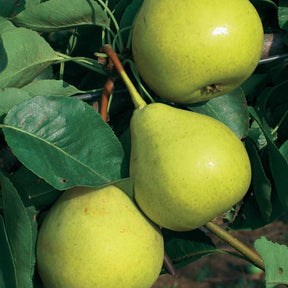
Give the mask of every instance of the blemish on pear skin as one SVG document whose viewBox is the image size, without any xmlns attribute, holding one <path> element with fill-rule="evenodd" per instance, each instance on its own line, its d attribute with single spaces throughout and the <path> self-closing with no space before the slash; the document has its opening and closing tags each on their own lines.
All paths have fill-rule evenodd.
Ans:
<svg viewBox="0 0 288 288">
<path fill-rule="evenodd" d="M 212 84 L 205 86 L 202 90 L 202 94 L 212 94 L 220 92 L 223 89 L 221 84 Z"/>
<path fill-rule="evenodd" d="M 123 227 L 120 231 L 121 234 L 125 233 L 126 231 L 125 227 L 124 229 Z"/>
</svg>

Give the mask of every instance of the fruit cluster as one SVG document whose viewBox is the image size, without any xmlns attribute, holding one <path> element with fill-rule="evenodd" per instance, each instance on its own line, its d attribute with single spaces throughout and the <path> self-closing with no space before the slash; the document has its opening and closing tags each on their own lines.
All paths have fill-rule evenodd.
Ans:
<svg viewBox="0 0 288 288">
<path fill-rule="evenodd" d="M 136 203 L 114 184 L 99 188 L 77 187 L 67 190 L 52 207 L 42 223 L 39 234 L 37 248 L 38 270 L 46 288 L 150 288 L 156 280 L 161 270 L 164 254 L 164 243 L 160 227 L 177 231 L 185 231 L 198 228 L 229 209 L 243 198 L 249 187 L 251 179 L 251 170 L 249 158 L 243 144 L 229 128 L 219 121 L 207 116 L 160 103 L 146 104 L 129 79 L 122 66 L 114 61 L 117 56 L 110 46 L 103 48 L 111 59 L 130 92 L 135 108 L 130 124 L 131 140 L 130 176 L 134 179 L 134 194 Z M 193 103 L 217 97 L 236 88 L 252 74 L 259 60 L 263 43 L 263 32 L 261 22 L 255 9 L 248 0 L 183 1 L 161 0 L 145 0 L 135 22 L 133 36 L 133 54 L 136 66 L 147 85 L 160 97 L 178 103 Z"/>
</svg>

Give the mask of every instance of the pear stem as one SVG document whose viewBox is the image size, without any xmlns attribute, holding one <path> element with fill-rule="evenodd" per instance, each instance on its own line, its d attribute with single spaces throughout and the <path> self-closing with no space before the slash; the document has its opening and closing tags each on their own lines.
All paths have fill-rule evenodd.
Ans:
<svg viewBox="0 0 288 288">
<path fill-rule="evenodd" d="M 264 271 L 265 271 L 265 269 L 263 260 L 259 254 L 255 251 L 247 246 L 243 243 L 234 237 L 225 230 L 218 225 L 212 222 L 208 222 L 205 226 L 209 231 L 217 235 L 219 238 L 223 240 L 243 255 L 248 259 L 256 266 Z"/>
<path fill-rule="evenodd" d="M 113 49 L 111 45 L 106 44 L 102 47 L 102 51 L 107 54 L 108 57 L 110 58 L 114 65 L 121 78 L 126 86 L 128 90 L 133 102 L 136 109 L 141 109 L 147 105 L 147 104 L 140 95 L 130 79 L 125 71 L 123 66 L 116 53 Z"/>
</svg>

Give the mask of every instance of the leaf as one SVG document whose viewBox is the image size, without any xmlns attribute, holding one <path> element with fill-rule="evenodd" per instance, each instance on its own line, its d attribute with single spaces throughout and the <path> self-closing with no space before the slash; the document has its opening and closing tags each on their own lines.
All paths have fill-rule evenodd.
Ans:
<svg viewBox="0 0 288 288">
<path fill-rule="evenodd" d="M 11 180 L 18 191 L 22 189 L 22 192 L 31 202 L 36 209 L 41 210 L 49 208 L 58 198 L 62 193 L 62 191 L 55 190 L 55 188 L 33 173 L 24 166 L 22 166 L 15 172 L 11 175 Z"/>
<path fill-rule="evenodd" d="M 264 141 L 265 143 L 260 144 L 259 146 L 267 146 L 267 142 L 266 138 L 268 137 L 272 140 L 270 141 L 274 141 L 277 139 L 277 135 L 272 133 L 274 129 L 269 125 L 266 118 L 266 114 L 267 114 L 265 110 L 267 105 L 267 102 L 270 96 L 272 89 L 270 88 L 266 88 L 257 99 L 257 103 L 253 106 L 248 106 L 248 110 L 250 115 L 251 115 L 252 119 L 256 120 L 252 123 L 253 128 L 257 128 L 257 127 L 261 130 L 259 141 Z M 265 139 L 263 139 L 264 136 Z M 262 139 L 260 140 L 261 137 Z"/>
<path fill-rule="evenodd" d="M 257 10 L 258 13 L 262 21 L 268 16 L 266 15 L 270 16 L 271 14 L 272 12 L 273 14 L 275 10 L 276 12 L 278 8 L 276 4 L 271 0 L 250 0 Z"/>
<path fill-rule="evenodd" d="M 75 186 L 96 186 L 103 185 L 121 178 L 121 169 L 123 158 L 123 148 L 111 129 L 103 120 L 100 115 L 89 105 L 78 99 L 62 97 L 47 97 L 39 96 L 15 106 L 8 113 L 2 126 L 6 141 L 18 159 L 30 170 L 58 190 L 63 190 Z"/>
<path fill-rule="evenodd" d="M 276 85 L 280 84 L 285 81 L 287 80 L 288 72 L 288 63 L 285 61 L 275 61 L 270 64 L 269 63 L 269 68 L 268 72 L 273 84 Z M 284 38 L 284 42 L 283 45 L 285 43 L 285 39 L 287 38 Z"/>
<path fill-rule="evenodd" d="M 114 1 L 118 3 L 114 5 L 116 6 L 115 7 L 111 7 L 114 12 L 113 14 L 119 24 L 120 20 L 121 22 L 121 18 L 126 9 L 133 0 L 117 0 L 119 1 Z M 109 1 L 109 5 L 110 7 L 110 2 L 112 1 Z"/>
<path fill-rule="evenodd" d="M 36 211 L 32 208 L 25 208 L 20 197 L 10 181 L 7 177 L 1 176 L 1 182 L 3 203 L 6 228 L 9 241 L 10 242 L 15 263 L 16 273 L 18 288 L 32 288 L 33 286 L 32 281 L 36 259 L 35 255 L 36 237 L 36 219 L 35 221 Z"/>
<path fill-rule="evenodd" d="M 287 0 L 279 0 L 278 15 L 278 22 L 281 29 L 283 29 L 288 30 L 288 24 L 287 26 L 288 18 L 288 5 Z"/>
<path fill-rule="evenodd" d="M 28 7 L 37 3 L 40 3 L 41 0 L 27 0 L 23 1 L 15 0 L 8 0 L 10 1 L 4 0 L 0 0 L 0 8 L 1 6 L 0 12 L 0 16 L 7 17 L 11 17 L 17 14 L 23 10 L 27 7 Z"/>
<path fill-rule="evenodd" d="M 2 288 L 17 288 L 16 277 L 14 261 L 12 254 L 11 248 L 9 243 L 5 227 L 2 215 L 0 213 L 0 244 L 1 242 L 0 249 L 0 286 Z"/>
<path fill-rule="evenodd" d="M 77 88 L 61 80 L 56 80 L 50 79 L 52 80 L 44 80 L 34 81 L 23 87 L 22 90 L 28 92 L 31 96 L 35 97 L 36 96 L 69 96 L 80 93 L 84 92 L 77 89 Z"/>
<path fill-rule="evenodd" d="M 252 121 L 251 127 L 249 128 L 247 137 L 251 137 L 249 138 L 252 139 L 258 150 L 260 150 L 267 146 L 267 141 L 265 136 L 261 129 L 256 121 Z"/>
<path fill-rule="evenodd" d="M 16 6 L 17 6 L 18 0 L 13 0 L 9 1 L 5 0 L 0 0 L 0 8 L 1 6 L 0 12 L 0 16 L 3 17 L 9 17 L 13 12 Z"/>
<path fill-rule="evenodd" d="M 0 35 L 8 31 L 12 30 L 16 28 L 12 23 L 11 21 L 7 20 L 7 19 L 0 16 Z M 1 3 L 0 5 L 1 8 Z M 1 0 L 0 1 L 1 2 Z"/>
<path fill-rule="evenodd" d="M 235 220 L 229 227 L 230 229 L 237 230 L 254 230 L 263 227 L 283 215 L 285 211 L 284 211 L 280 201 L 276 195 L 272 193 L 271 203 L 272 205 L 272 213 L 270 217 L 269 222 L 265 221 L 262 217 L 262 215 L 259 210 L 257 202 L 253 193 L 248 193 L 245 198 L 245 200 L 241 207 L 241 208 Z"/>
<path fill-rule="evenodd" d="M 282 144 L 279 150 L 282 155 L 283 155 L 286 160 L 287 164 L 288 162 L 288 140 L 283 144 Z"/>
<path fill-rule="evenodd" d="M 285 159 L 284 157 L 274 143 L 269 139 L 267 139 L 268 143 L 269 161 L 271 171 L 276 189 L 278 195 L 285 210 L 288 211 L 288 196 L 287 192 L 288 182 L 288 164 Z"/>
<path fill-rule="evenodd" d="M 222 122 L 228 126 L 239 138 L 243 138 L 247 135 L 249 126 L 249 115 L 248 111 L 245 97 L 241 88 L 239 88 L 229 93 L 217 98 L 212 99 L 205 103 L 200 103 L 187 106 L 190 110 L 210 116 Z"/>
<path fill-rule="evenodd" d="M 249 155 L 250 160 L 252 168 L 252 185 L 256 200 L 261 214 L 263 218 L 266 222 L 270 221 L 272 211 L 271 198 L 272 189 L 271 184 L 269 180 L 266 175 L 265 171 L 262 165 L 261 160 L 253 143 L 251 139 L 248 136 L 245 140 L 245 146 Z"/>
<path fill-rule="evenodd" d="M 55 0 L 51 1 L 47 1 L 40 4 L 29 7 L 12 19 L 15 25 L 29 28 L 34 30 L 43 32 L 65 30 L 78 26 L 87 25 L 95 25 L 107 28 L 109 28 L 109 20 L 106 14 L 100 5 L 96 1 L 90 0 Z"/>
<path fill-rule="evenodd" d="M 0 120 L 4 117 L 13 106 L 31 98 L 31 97 L 28 93 L 17 88 L 5 88 L 7 89 L 0 90 Z"/>
<path fill-rule="evenodd" d="M 133 0 L 126 8 L 121 18 L 120 25 L 120 29 L 131 26 L 131 29 L 121 32 L 123 40 L 124 38 L 124 43 L 126 43 L 130 32 L 131 34 L 132 32 L 132 27 L 133 23 L 138 11 L 142 5 L 143 1 L 144 0 Z M 126 46 L 130 49 L 132 47 Z"/>
<path fill-rule="evenodd" d="M 19 29 L 14 29 L 2 34 L 0 40 L 0 88 L 14 87 L 18 88 L 23 86 L 30 82 L 53 63 L 61 59 L 41 36 L 37 32 L 25 29 L 26 28 L 17 28 Z"/>
<path fill-rule="evenodd" d="M 266 101 L 265 105 L 266 115 L 269 115 L 269 120 L 272 124 L 272 125 L 276 126 L 288 111 L 288 97 L 287 92 L 288 86 L 288 82 L 287 80 L 277 85 L 271 89 Z"/>
<path fill-rule="evenodd" d="M 255 74 L 257 73 L 253 74 L 241 85 L 241 87 L 246 98 L 251 102 L 258 96 L 259 92 L 260 92 L 265 88 L 267 83 L 269 80 L 269 78 L 267 74 Z"/>
<path fill-rule="evenodd" d="M 116 186 L 126 193 L 130 198 L 134 200 L 134 180 L 131 178 L 124 178 L 126 179 L 122 179 L 113 184 L 114 185 Z"/>
<path fill-rule="evenodd" d="M 264 262 L 265 269 L 266 275 L 266 288 L 272 288 L 280 284 L 288 284 L 288 272 L 287 268 L 288 248 L 287 246 L 278 244 L 268 240 L 262 236 L 261 238 L 256 240 L 254 244 L 255 248 L 262 258 Z"/>
<path fill-rule="evenodd" d="M 217 249 L 209 237 L 202 231 L 198 229 L 192 231 L 182 232 L 177 232 L 165 229 L 162 229 L 164 240 L 164 247 L 165 251 L 177 269 L 195 261 L 205 256 L 217 253 L 227 253 L 223 251 L 218 249 Z M 232 256 L 236 254 L 231 253 Z M 165 272 L 163 269 L 161 273 Z"/>
<path fill-rule="evenodd" d="M 269 156 L 269 161 L 271 173 L 273 177 L 273 181 L 279 198 L 285 210 L 288 211 L 288 196 L 287 192 L 288 182 L 288 165 L 284 157 L 280 152 L 276 145 L 274 144 L 273 139 L 270 133 L 265 128 L 267 125 L 265 120 L 261 112 L 257 110 L 257 113 L 253 107 L 249 107 L 249 111 L 252 117 L 256 120 L 258 124 L 265 136 L 267 141 L 267 145 Z"/>
</svg>

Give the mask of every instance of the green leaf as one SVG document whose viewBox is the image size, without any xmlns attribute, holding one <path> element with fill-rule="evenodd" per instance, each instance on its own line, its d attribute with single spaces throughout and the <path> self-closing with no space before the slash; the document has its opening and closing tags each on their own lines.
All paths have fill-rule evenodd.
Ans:
<svg viewBox="0 0 288 288">
<path fill-rule="evenodd" d="M 57 190 L 42 179 L 37 176 L 24 166 L 22 166 L 11 175 L 11 180 L 18 190 L 22 190 L 22 192 L 25 196 L 25 197 L 29 199 L 35 208 L 41 211 L 41 210 L 49 208 L 62 193 L 62 191 Z"/>
<path fill-rule="evenodd" d="M 263 21 L 266 17 L 272 15 L 270 14 L 275 12 L 273 11 L 277 11 L 277 5 L 271 0 L 250 0 L 257 10 L 258 13 L 262 21 L 263 23 Z M 272 18 L 271 16 L 270 18 Z"/>
<path fill-rule="evenodd" d="M 0 249 L 0 286 L 2 288 L 17 288 L 16 275 L 14 261 L 12 254 L 11 248 L 9 243 L 5 227 L 2 215 L 0 213 L 0 244 L 1 242 Z"/>
<path fill-rule="evenodd" d="M 267 141 L 266 139 L 268 136 L 271 141 L 275 141 L 277 139 L 277 135 L 272 133 L 274 129 L 268 123 L 266 118 L 267 112 L 266 113 L 267 102 L 271 94 L 272 88 L 269 87 L 262 92 L 257 99 L 257 103 L 253 106 L 248 106 L 248 110 L 251 116 L 255 121 L 253 121 L 251 127 L 256 129 L 258 128 L 262 131 L 259 135 L 259 141 L 258 145 L 259 147 L 263 147 L 267 145 Z M 263 140 L 263 143 L 259 143 L 262 142 Z"/>
<path fill-rule="evenodd" d="M 131 27 L 131 29 L 124 31 L 121 33 L 124 40 L 124 43 L 126 43 L 130 32 L 131 34 L 132 32 L 132 27 L 133 23 L 138 11 L 142 5 L 143 1 L 144 0 L 133 0 L 126 8 L 121 18 L 120 25 L 120 29 L 122 29 L 126 27 Z M 129 47 L 129 42 L 127 48 L 131 49 L 130 48 L 132 47 Z"/>
<path fill-rule="evenodd" d="M 36 210 L 33 207 L 25 208 L 20 197 L 10 181 L 7 177 L 1 176 L 1 182 L 4 212 L 4 216 L 8 238 L 11 245 L 12 251 L 14 257 L 16 272 L 18 288 L 32 288 L 33 286 L 32 280 L 34 272 L 34 268 L 36 260 L 35 254 L 36 236 L 37 227 L 35 218 L 36 214 Z"/>
<path fill-rule="evenodd" d="M 284 144 L 283 143 L 279 149 L 280 153 L 283 155 L 287 162 L 288 164 L 288 139 Z"/>
<path fill-rule="evenodd" d="M 266 222 L 270 221 L 272 211 L 271 198 L 272 189 L 271 184 L 269 180 L 266 175 L 265 171 L 262 165 L 261 160 L 254 145 L 252 140 L 248 136 L 245 140 L 245 146 L 249 155 L 250 160 L 252 168 L 252 185 L 256 200 L 261 214 L 263 218 Z"/>
<path fill-rule="evenodd" d="M 177 232 L 165 229 L 162 229 L 164 240 L 164 245 L 165 251 L 169 257 L 176 268 L 180 268 L 201 258 L 212 254 L 219 253 L 227 253 L 223 251 L 218 249 L 217 249 L 209 237 L 202 231 L 198 229 L 192 231 L 182 232 Z M 232 256 L 236 254 L 231 253 Z M 165 272 L 163 269 L 161 273 Z"/>
<path fill-rule="evenodd" d="M 288 63 L 285 61 L 276 61 L 269 64 L 269 68 L 268 72 L 273 84 L 276 85 L 280 84 L 288 79 L 287 77 L 288 75 Z M 284 40 L 285 42 L 285 39 Z"/>
<path fill-rule="evenodd" d="M 122 16 L 126 9 L 133 0 L 113 0 L 118 3 L 116 3 L 113 5 L 110 4 L 113 1 L 109 1 L 109 5 L 110 9 L 113 10 L 113 14 L 119 24 L 120 20 L 121 21 Z"/>
<path fill-rule="evenodd" d="M 265 136 L 261 129 L 256 121 L 252 121 L 251 127 L 249 128 L 247 137 L 249 137 L 252 139 L 258 150 L 260 150 L 267 146 L 267 141 Z"/>
<path fill-rule="evenodd" d="M 11 21 L 7 20 L 7 19 L 0 16 L 0 35 L 8 31 L 12 30 L 16 28 L 12 23 Z M 1 8 L 1 3 L 0 6 Z"/>
<path fill-rule="evenodd" d="M 270 123 L 274 126 L 276 126 L 281 120 L 284 117 L 288 110 L 288 96 L 287 92 L 288 88 L 288 82 L 287 80 L 277 85 L 271 89 L 266 101 L 265 105 L 266 115 L 269 115 L 269 123 Z"/>
<path fill-rule="evenodd" d="M 53 72 L 53 68 L 54 67 L 50 66 L 48 67 L 36 77 L 33 81 L 34 82 L 41 80 L 50 80 L 54 78 Z"/>
<path fill-rule="evenodd" d="M 270 223 L 284 214 L 283 208 L 279 199 L 276 195 L 272 193 L 271 203 L 272 205 L 272 212 L 269 223 L 262 218 L 262 215 L 259 210 L 259 207 L 254 194 L 252 193 L 247 193 L 244 203 L 243 203 L 239 212 L 235 220 L 229 227 L 230 229 L 237 230 L 254 230 L 262 227 Z"/>
<path fill-rule="evenodd" d="M 288 5 L 287 0 L 279 0 L 278 17 L 278 22 L 281 29 L 283 29 L 288 30 L 288 23 L 287 25 L 288 19 Z"/>
<path fill-rule="evenodd" d="M 29 28 L 38 31 L 53 31 L 66 30 L 76 26 L 89 25 L 96 25 L 109 28 L 109 20 L 106 14 L 100 5 L 96 1 L 86 0 L 88 1 L 78 0 L 54 0 L 52 1 L 47 1 L 40 4 L 29 7 L 12 19 L 15 25 Z"/>
<path fill-rule="evenodd" d="M 256 111 L 253 107 L 249 107 L 249 111 L 252 117 L 256 120 L 258 124 L 265 136 L 267 141 L 267 147 L 269 155 L 269 161 L 271 173 L 273 177 L 273 181 L 279 198 L 285 210 L 288 211 L 288 196 L 287 192 L 288 182 L 288 165 L 284 157 L 280 152 L 276 145 L 274 144 L 272 136 L 267 130 L 267 124 L 261 111 Z"/>
<path fill-rule="evenodd" d="M 15 87 L 19 88 L 30 82 L 49 66 L 57 61 L 61 59 L 41 36 L 37 32 L 25 29 L 26 28 L 17 28 L 19 29 L 14 29 L 2 34 L 0 41 L 0 88 Z"/>
<path fill-rule="evenodd" d="M 15 0 L 8 0 L 10 1 L 4 0 L 0 0 L 0 8 L 1 6 L 0 12 L 0 16 L 7 17 L 11 17 L 17 14 L 26 8 L 30 6 L 41 2 L 41 0 L 27 0 L 23 1 Z"/>
<path fill-rule="evenodd" d="M 58 190 L 63 190 L 73 186 L 96 186 L 103 185 L 121 178 L 121 169 L 123 158 L 123 150 L 120 143 L 109 126 L 103 120 L 100 115 L 89 105 L 78 99 L 62 97 L 47 97 L 39 96 L 13 107 L 8 113 L 2 126 L 6 141 L 16 156 L 25 166 Z"/>
<path fill-rule="evenodd" d="M 7 89 L 0 90 L 0 120 L 4 117 L 13 106 L 31 98 L 31 96 L 26 92 L 20 89 L 16 88 L 5 88 Z"/>
<path fill-rule="evenodd" d="M 0 12 L 0 16 L 3 17 L 9 17 L 13 13 L 15 8 L 16 8 L 18 1 L 19 0 L 13 0 L 9 1 L 5 0 L 0 0 L 0 8 L 1 6 Z"/>
<path fill-rule="evenodd" d="M 265 87 L 269 79 L 268 75 L 266 74 L 252 74 L 241 86 L 242 89 L 244 94 L 248 100 L 252 102 L 259 94 Z"/>
<path fill-rule="evenodd" d="M 80 93 L 84 92 L 77 89 L 77 88 L 61 80 L 56 80 L 50 79 L 52 80 L 44 80 L 34 81 L 23 87 L 22 90 L 26 91 L 27 92 L 33 97 L 38 96 L 69 96 Z"/>
<path fill-rule="evenodd" d="M 113 184 L 125 192 L 130 198 L 134 200 L 134 180 L 131 178 L 124 178 L 126 179 L 122 179 Z"/>
<path fill-rule="evenodd" d="M 269 139 L 267 139 L 268 143 L 269 161 L 271 171 L 276 189 L 278 195 L 285 210 L 288 211 L 288 196 L 287 192 L 288 182 L 288 164 L 286 160 L 274 143 Z"/>
<path fill-rule="evenodd" d="M 247 135 L 249 126 L 249 115 L 248 111 L 245 97 L 241 88 L 238 88 L 230 93 L 210 100 L 208 102 L 191 105 L 187 106 L 190 110 L 210 116 L 222 122 L 228 126 L 239 138 L 243 138 Z"/>
<path fill-rule="evenodd" d="M 262 238 L 256 240 L 254 244 L 255 248 L 262 258 L 264 262 L 265 269 L 266 275 L 266 288 L 272 288 L 280 284 L 288 285 L 288 272 L 287 268 L 288 248 L 287 246 L 278 244 L 279 243 L 273 243 L 272 241 L 268 241 L 265 237 L 260 237 Z"/>
</svg>

